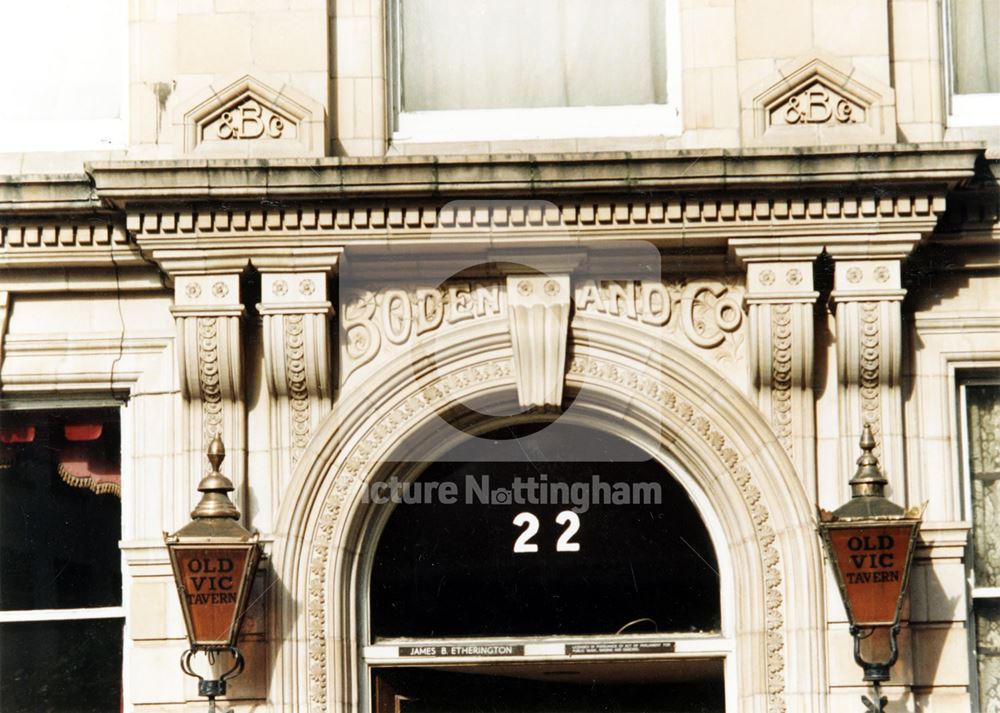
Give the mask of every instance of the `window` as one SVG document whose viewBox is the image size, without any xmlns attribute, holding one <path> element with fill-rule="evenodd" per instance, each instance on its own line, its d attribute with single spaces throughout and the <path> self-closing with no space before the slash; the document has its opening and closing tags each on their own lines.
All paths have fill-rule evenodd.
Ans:
<svg viewBox="0 0 1000 713">
<path fill-rule="evenodd" d="M 364 649 L 371 709 L 376 713 L 509 710 L 640 711 L 662 713 L 698 710 L 712 713 L 725 707 L 725 662 L 732 643 L 724 637 L 721 567 L 708 529 L 690 494 L 657 460 L 610 434 L 575 426 L 554 435 L 543 429 L 531 446 L 521 446 L 533 456 L 523 462 L 463 462 L 459 445 L 447 459 L 429 464 L 407 490 L 397 491 L 397 504 L 380 515 L 385 522 L 371 565 L 367 600 L 368 644 Z M 577 444 L 619 457 L 598 462 L 567 462 L 567 451 Z M 498 441 L 531 433 L 533 426 L 509 427 L 482 437 Z M 402 464 L 402 472 L 419 470 L 419 464 Z"/>
<path fill-rule="evenodd" d="M 34 0 L 26 2 L 0 4 L 0 91 L 0 152 L 51 151 L 75 150 L 84 151 L 123 148 L 127 140 L 126 114 L 128 79 L 128 3 L 117 0 Z"/>
<path fill-rule="evenodd" d="M 1000 0 L 950 0 L 946 5 L 947 44 L 950 63 L 948 74 L 948 84 L 950 97 L 949 126 L 980 126 L 1000 124 L 1000 31 Z"/>
<path fill-rule="evenodd" d="M 0 708 L 6 713 L 53 710 L 77 713 L 104 713 L 120 710 L 123 633 L 122 574 L 118 542 L 121 536 L 119 415 L 113 410 L 77 410 L 52 412 L 5 412 L 0 415 Z"/>
<path fill-rule="evenodd" d="M 1000 382 L 992 383 L 969 382 L 962 387 L 965 417 L 966 460 L 970 481 L 970 495 L 973 531 L 972 538 L 972 628 L 978 686 L 979 710 L 983 713 L 994 710 L 994 705 L 1000 698 Z"/>
<path fill-rule="evenodd" d="M 390 4 L 395 141 L 460 141 L 573 137 L 652 136 L 679 133 L 679 41 L 677 0 L 623 0 L 610 4 L 600 0 L 395 0 Z"/>
</svg>

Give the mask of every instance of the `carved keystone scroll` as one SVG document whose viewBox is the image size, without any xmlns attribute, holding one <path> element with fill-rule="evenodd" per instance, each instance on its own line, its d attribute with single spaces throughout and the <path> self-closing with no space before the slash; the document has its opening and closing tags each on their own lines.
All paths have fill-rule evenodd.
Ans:
<svg viewBox="0 0 1000 713">
<path fill-rule="evenodd" d="M 848 63 L 826 55 L 811 55 L 791 62 L 743 94 L 742 104 L 744 140 L 749 145 L 801 145 L 894 142 L 896 129 L 895 98 L 891 88 L 871 78 L 863 77 Z"/>
<path fill-rule="evenodd" d="M 333 308 L 327 297 L 327 276 L 325 272 L 261 272 L 261 302 L 257 308 L 263 319 L 265 376 L 271 401 L 271 472 L 277 481 L 272 483 L 275 501 L 281 491 L 290 481 L 292 470 L 299 459 L 320 419 L 330 410 L 332 394 L 332 374 L 329 327 Z"/>
<path fill-rule="evenodd" d="M 191 107 L 184 113 L 179 122 L 183 129 L 184 152 L 197 155 L 255 157 L 291 155 L 323 155 L 325 146 L 324 107 L 315 101 L 286 85 L 277 90 L 250 76 L 244 76 L 221 88 L 209 87 L 185 105 Z"/>
<path fill-rule="evenodd" d="M 514 366 L 520 408 L 561 408 L 565 376 L 570 304 L 570 280 L 568 275 L 551 276 L 545 275 L 507 276 L 507 292 Z"/>
</svg>

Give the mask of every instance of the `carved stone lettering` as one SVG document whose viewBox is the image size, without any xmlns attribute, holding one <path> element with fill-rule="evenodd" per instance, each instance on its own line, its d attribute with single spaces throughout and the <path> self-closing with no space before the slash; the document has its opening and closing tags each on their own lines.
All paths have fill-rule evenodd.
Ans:
<svg viewBox="0 0 1000 713">
<path fill-rule="evenodd" d="M 205 126 L 202 140 L 239 141 L 237 140 L 276 140 L 284 138 L 294 139 L 296 127 L 294 123 L 252 97 L 247 97 L 221 113 L 218 118 Z"/>
<path fill-rule="evenodd" d="M 686 347 L 710 352 L 718 362 L 732 362 L 741 352 L 745 322 L 742 291 L 735 286 L 716 281 L 664 283 L 659 281 L 604 281 L 582 280 L 576 282 L 572 290 L 576 315 L 621 320 L 649 329 Z M 510 297 L 506 284 L 457 282 L 435 287 L 393 286 L 374 291 L 348 292 L 341 314 L 343 380 L 386 350 L 404 348 L 438 330 L 480 319 L 507 317 Z M 542 283 L 537 287 L 529 280 L 520 280 L 511 287 L 519 298 L 531 297 L 531 290 L 557 290 L 557 282 Z"/>
<path fill-rule="evenodd" d="M 769 108 L 769 125 L 827 124 L 836 125 L 859 124 L 866 122 L 866 107 L 859 103 L 841 94 L 817 80 L 805 88 L 796 92 Z"/>
<path fill-rule="evenodd" d="M 589 316 L 616 317 L 657 328 L 664 328 L 667 335 L 682 337 L 684 341 L 702 349 L 709 350 L 727 346 L 728 350 L 717 355 L 723 359 L 730 355 L 742 340 L 739 331 L 744 322 L 743 296 L 735 287 L 718 282 L 664 283 L 657 281 L 600 281 L 586 280 L 577 284 L 575 292 L 575 305 L 577 314 Z"/>
</svg>

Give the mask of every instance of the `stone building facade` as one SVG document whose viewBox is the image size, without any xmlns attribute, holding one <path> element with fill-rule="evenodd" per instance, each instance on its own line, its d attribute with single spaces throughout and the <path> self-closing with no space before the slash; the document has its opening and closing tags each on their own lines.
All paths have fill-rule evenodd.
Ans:
<svg viewBox="0 0 1000 713">
<path fill-rule="evenodd" d="M 917 0 L 640 0 L 620 3 L 434 3 L 411 0 L 129 0 L 61 18 L 0 10 L 25 36 L 58 23 L 70 48 L 90 28 L 107 36 L 106 49 L 67 59 L 66 71 L 11 84 L 22 111 L 0 114 L 0 394 L 0 467 L 27 479 L 44 438 L 58 461 L 52 485 L 120 501 L 120 596 L 88 601 L 0 594 L 0 696 L 19 711 L 56 647 L 73 659 L 71 623 L 104 622 L 102 700 L 140 713 L 200 710 L 204 702 L 176 662 L 187 643 L 162 536 L 187 522 L 211 437 L 221 434 L 244 523 L 262 534 L 266 554 L 241 642 L 248 670 L 231 684 L 228 705 L 241 712 L 407 710 L 406 695 L 383 694 L 374 669 L 466 671 L 528 680 L 575 665 L 605 684 L 709 682 L 720 694 L 715 710 L 779 713 L 855 710 L 864 688 L 842 606 L 816 533 L 817 511 L 845 501 L 864 423 L 872 425 L 893 501 L 926 507 L 889 695 L 891 711 L 988 712 L 1000 705 L 1000 490 L 1000 395 L 1000 192 L 1000 73 L 996 3 Z M 719 624 L 706 632 L 527 636 L 477 634 L 456 657 L 406 657 L 413 641 L 376 636 L 370 581 L 386 514 L 362 493 L 391 476 L 411 480 L 471 436 L 506 426 L 555 422 L 616 437 L 642 450 L 684 488 L 715 547 Z M 71 447 L 120 438 L 120 459 L 102 471 L 94 450 L 72 461 Z M 3 545 L 8 561 L 40 555 L 50 541 L 27 538 Z M 651 648 L 612 653 L 571 648 L 621 641 Z M 3 516 L 28 507 L 11 488 Z M 48 649 L 23 648 L 43 624 Z M 85 520 L 55 538 L 88 537 Z M 24 575 L 22 593 L 50 575 Z M 512 646 L 506 658 L 474 646 Z M 47 500 L 31 500 L 43 521 Z"/>
</svg>

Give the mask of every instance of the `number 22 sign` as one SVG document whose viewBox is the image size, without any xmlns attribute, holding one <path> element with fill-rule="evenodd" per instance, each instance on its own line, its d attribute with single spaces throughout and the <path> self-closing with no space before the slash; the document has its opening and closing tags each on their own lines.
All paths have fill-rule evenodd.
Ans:
<svg viewBox="0 0 1000 713">
<path fill-rule="evenodd" d="M 513 553 L 537 553 L 539 549 L 538 545 L 530 541 L 539 531 L 539 520 L 537 516 L 529 512 L 522 512 L 514 516 L 513 523 L 516 527 L 525 528 L 515 541 L 513 548 Z M 573 511 L 567 510 L 559 513 L 555 519 L 557 524 L 566 527 L 557 541 L 555 548 L 557 552 L 580 552 L 580 544 L 572 541 L 573 536 L 577 533 L 580 527 L 580 517 Z"/>
</svg>

